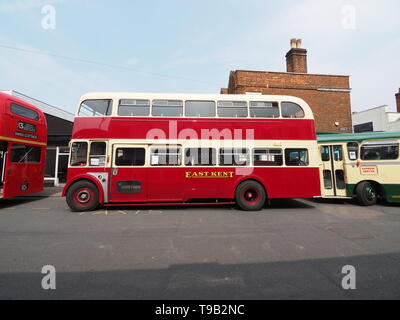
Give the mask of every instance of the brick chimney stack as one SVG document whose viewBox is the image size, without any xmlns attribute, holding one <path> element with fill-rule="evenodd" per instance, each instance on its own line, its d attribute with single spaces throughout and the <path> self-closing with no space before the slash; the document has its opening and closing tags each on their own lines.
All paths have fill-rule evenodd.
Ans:
<svg viewBox="0 0 400 320">
<path fill-rule="evenodd" d="M 290 44 L 291 44 L 291 48 L 287 54 L 286 53 L 287 72 L 302 73 L 307 73 L 307 50 L 303 48 L 301 48 L 302 40 L 300 39 L 291 39 Z"/>
<path fill-rule="evenodd" d="M 397 112 L 399 112 L 400 114 L 400 89 L 399 87 L 399 92 L 395 94 L 396 98 L 396 100 Z"/>
</svg>

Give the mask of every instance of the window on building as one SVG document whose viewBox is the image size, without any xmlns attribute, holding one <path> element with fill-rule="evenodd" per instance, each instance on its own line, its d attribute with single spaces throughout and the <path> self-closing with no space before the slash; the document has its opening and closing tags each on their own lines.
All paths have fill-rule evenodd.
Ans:
<svg viewBox="0 0 400 320">
<path fill-rule="evenodd" d="M 215 117 L 215 102 L 213 101 L 186 101 L 185 104 L 185 115 L 188 117 Z"/>
<path fill-rule="evenodd" d="M 118 110 L 118 115 L 121 116 L 149 116 L 150 114 L 150 101 L 148 100 L 123 99 L 121 99 L 119 103 Z"/>
<path fill-rule="evenodd" d="M 106 153 L 106 143 L 104 142 L 93 142 L 90 144 L 89 161 L 89 165 L 92 166 L 103 166 L 105 165 Z"/>
<path fill-rule="evenodd" d="M 253 156 L 254 166 L 282 166 L 283 164 L 283 156 L 282 149 L 254 149 L 253 152 Z"/>
<path fill-rule="evenodd" d="M 150 160 L 152 166 L 177 166 L 181 165 L 181 148 L 179 147 L 156 147 L 151 149 L 151 153 Z"/>
<path fill-rule="evenodd" d="M 184 162 L 186 166 L 212 166 L 216 165 L 216 149 L 212 148 L 188 148 L 186 149 L 185 150 L 185 158 Z"/>
<path fill-rule="evenodd" d="M 153 100 L 152 105 L 152 115 L 154 116 L 175 117 L 179 117 L 183 116 L 183 101 L 177 100 Z"/>
<path fill-rule="evenodd" d="M 143 148 L 126 147 L 126 148 L 116 148 L 115 164 L 118 166 L 144 166 L 145 162 L 145 149 Z"/>
<path fill-rule="evenodd" d="M 16 103 L 12 103 L 10 107 L 11 112 L 17 115 L 33 120 L 38 121 L 39 119 L 39 115 L 36 111 L 17 104 Z"/>
<path fill-rule="evenodd" d="M 70 166 L 86 166 L 87 160 L 87 156 L 88 146 L 87 142 L 76 142 L 72 143 L 71 148 Z"/>
<path fill-rule="evenodd" d="M 41 160 L 41 152 L 42 148 L 41 147 L 37 147 L 19 144 L 13 144 L 11 147 L 11 162 L 16 163 L 39 163 Z"/>
<path fill-rule="evenodd" d="M 245 166 L 249 164 L 250 162 L 250 156 L 247 148 L 221 148 L 219 154 L 219 161 L 221 166 Z"/>
<path fill-rule="evenodd" d="M 91 100 L 86 100 L 81 103 L 78 115 L 81 116 L 86 116 L 90 117 L 99 116 L 106 116 L 111 115 L 112 104 L 112 100 L 106 99 L 93 99 Z"/>
<path fill-rule="evenodd" d="M 366 144 L 361 146 L 361 159 L 364 160 L 391 160 L 398 159 L 399 155 L 399 144 L 397 143 L 390 143 L 386 144 Z"/>
<path fill-rule="evenodd" d="M 220 117 L 221 117 L 244 118 L 248 116 L 247 106 L 247 102 L 243 101 L 218 101 L 218 107 L 217 109 L 219 118 Z"/>
<path fill-rule="evenodd" d="M 357 160 L 358 158 L 359 147 L 358 143 L 354 142 L 349 142 L 348 144 L 347 142 L 347 147 L 349 160 Z"/>
<path fill-rule="evenodd" d="M 297 104 L 296 103 L 288 102 L 283 102 L 281 103 L 282 113 L 282 117 L 287 118 L 304 118 L 305 116 L 304 110 Z"/>
<path fill-rule="evenodd" d="M 250 102 L 250 117 L 254 118 L 277 118 L 280 116 L 279 111 L 279 107 L 277 102 L 267 102 L 254 101 Z"/>
<path fill-rule="evenodd" d="M 298 149 L 292 148 L 294 149 L 285 149 L 285 162 L 287 166 L 308 166 L 309 164 L 308 150 L 306 149 Z"/>
</svg>

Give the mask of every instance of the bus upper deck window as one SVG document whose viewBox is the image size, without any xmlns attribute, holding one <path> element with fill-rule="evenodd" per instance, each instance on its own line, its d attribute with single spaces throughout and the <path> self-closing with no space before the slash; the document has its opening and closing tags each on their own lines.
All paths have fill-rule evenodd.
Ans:
<svg viewBox="0 0 400 320">
<path fill-rule="evenodd" d="M 86 100 L 81 103 L 78 116 L 94 117 L 97 116 L 107 116 L 111 115 L 111 111 L 112 101 L 108 99 L 95 99 L 91 100 Z"/>
<path fill-rule="evenodd" d="M 119 103 L 118 110 L 118 115 L 121 116 L 149 116 L 150 114 L 150 101 L 141 99 L 140 100 L 136 99 L 121 99 Z"/>
<path fill-rule="evenodd" d="M 11 112 L 17 115 L 33 120 L 38 121 L 39 119 L 39 115 L 36 111 L 14 103 L 12 103 L 10 107 Z"/>
<path fill-rule="evenodd" d="M 348 144 L 347 142 L 347 147 L 349 160 L 356 160 L 358 159 L 358 155 L 359 149 L 358 143 L 354 142 L 349 142 Z"/>
<path fill-rule="evenodd" d="M 183 116 L 183 101 L 179 100 L 153 100 L 152 105 L 152 115 L 154 116 L 175 117 L 179 117 Z"/>
<path fill-rule="evenodd" d="M 304 118 L 305 116 L 305 114 L 303 110 L 298 104 L 290 102 L 282 102 L 281 106 L 282 108 L 282 116 L 285 118 Z"/>
<path fill-rule="evenodd" d="M 215 102 L 213 101 L 186 101 L 185 106 L 185 115 L 188 117 L 215 117 Z"/>
<path fill-rule="evenodd" d="M 87 142 L 73 142 L 71 148 L 71 155 L 70 166 L 86 166 L 87 160 L 87 156 L 88 146 Z"/>
<path fill-rule="evenodd" d="M 251 102 L 250 103 L 250 117 L 255 118 L 277 118 L 280 116 L 278 104 L 277 102 L 267 102 L 253 101 Z"/>
<path fill-rule="evenodd" d="M 218 116 L 221 117 L 243 118 L 247 117 L 248 115 L 247 106 L 247 102 L 243 101 L 218 101 Z"/>
</svg>

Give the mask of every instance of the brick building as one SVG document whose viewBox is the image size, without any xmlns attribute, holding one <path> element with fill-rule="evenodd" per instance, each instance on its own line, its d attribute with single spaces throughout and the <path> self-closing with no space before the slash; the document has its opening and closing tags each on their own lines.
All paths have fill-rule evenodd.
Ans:
<svg viewBox="0 0 400 320">
<path fill-rule="evenodd" d="M 314 113 L 317 132 L 352 132 L 352 120 L 350 98 L 349 76 L 341 75 L 331 75 L 311 74 L 307 73 L 307 50 L 301 47 L 301 40 L 291 39 L 291 48 L 286 55 L 287 72 L 252 71 L 244 70 L 231 71 L 230 75 L 228 88 L 222 88 L 220 93 L 233 94 L 242 94 L 248 92 L 259 92 L 270 95 L 287 95 L 299 97 L 306 101 L 310 106 Z"/>
</svg>

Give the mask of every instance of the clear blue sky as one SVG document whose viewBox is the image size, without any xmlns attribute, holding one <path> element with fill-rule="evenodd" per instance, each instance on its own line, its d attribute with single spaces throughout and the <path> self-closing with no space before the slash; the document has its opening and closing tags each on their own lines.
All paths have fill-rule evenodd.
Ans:
<svg viewBox="0 0 400 320">
<path fill-rule="evenodd" d="M 117 1 L 93 0 L 0 0 L 0 90 L 13 89 L 73 112 L 80 96 L 87 92 L 98 91 L 179 92 L 218 93 L 221 87 L 226 87 L 230 70 L 243 69 L 274 71 L 285 71 L 285 55 L 289 48 L 289 38 L 303 38 L 303 46 L 309 50 L 309 73 L 351 75 L 350 84 L 352 88 L 352 109 L 357 110 L 388 104 L 394 110 L 395 100 L 394 95 L 400 86 L 400 39 L 398 35 L 400 30 L 400 2 L 396 0 L 323 0 L 287 1 L 247 0 L 165 0 L 141 1 L 123 0 Z M 42 28 L 42 7 L 49 4 L 56 8 L 56 30 L 46 30 Z M 15 47 L 30 51 L 37 51 L 107 64 L 126 68 L 117 68 L 10 49 L 1 46 Z"/>
</svg>

